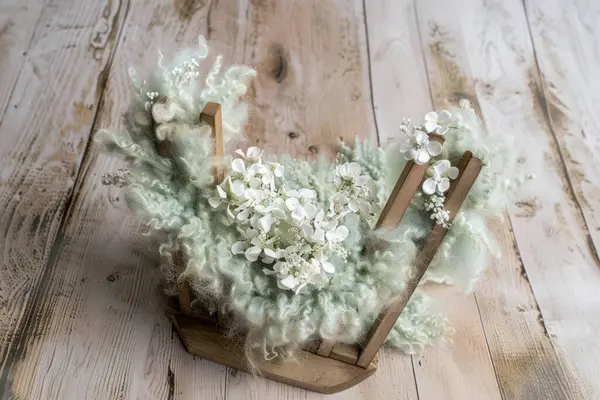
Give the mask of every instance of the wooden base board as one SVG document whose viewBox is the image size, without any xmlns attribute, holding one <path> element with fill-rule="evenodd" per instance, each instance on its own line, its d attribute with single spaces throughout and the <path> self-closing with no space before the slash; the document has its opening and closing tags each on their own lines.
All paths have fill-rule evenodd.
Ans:
<svg viewBox="0 0 600 400">
<path fill-rule="evenodd" d="M 377 369 L 377 359 L 364 368 L 331 358 L 325 357 L 306 351 L 302 351 L 296 361 L 280 361 L 262 362 L 258 364 L 259 374 L 267 378 L 290 385 L 321 393 L 328 394 L 336 393 L 352 387 L 372 375 Z M 243 349 L 238 343 L 225 339 L 215 327 L 181 314 L 169 313 L 168 314 L 180 336 L 187 351 L 192 354 L 245 372 L 250 372 L 244 354 Z"/>
</svg>

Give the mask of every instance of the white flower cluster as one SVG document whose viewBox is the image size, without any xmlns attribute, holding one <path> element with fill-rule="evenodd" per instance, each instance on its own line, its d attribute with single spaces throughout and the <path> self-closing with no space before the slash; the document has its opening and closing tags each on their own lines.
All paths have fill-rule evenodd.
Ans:
<svg viewBox="0 0 600 400">
<path fill-rule="evenodd" d="M 234 255 L 243 255 L 249 262 L 262 261 L 264 274 L 276 276 L 279 288 L 292 290 L 297 293 L 309 284 L 321 289 L 328 281 L 336 269 L 330 259 L 345 261 L 348 252 L 342 244 L 349 234 L 349 229 L 341 222 L 348 213 L 355 213 L 364 218 L 371 217 L 371 205 L 374 201 L 374 183 L 368 175 L 362 174 L 360 165 L 354 162 L 338 165 L 334 173 L 334 182 L 338 190 L 326 206 L 313 190 L 304 188 L 292 189 L 283 179 L 284 167 L 277 163 L 264 160 L 262 149 L 251 147 L 244 153 L 241 149 L 235 152 L 241 156 L 231 162 L 229 174 L 217 188 L 217 195 L 208 200 L 213 208 L 223 207 L 231 220 L 235 222 L 240 238 L 230 249 Z"/>
<path fill-rule="evenodd" d="M 149 100 L 145 102 L 145 108 L 147 111 L 151 110 L 152 107 L 158 99 L 159 97 L 159 93 L 157 92 L 146 92 L 146 96 L 148 99 Z"/>
<path fill-rule="evenodd" d="M 170 70 L 170 74 L 171 74 L 173 78 L 172 85 L 176 86 L 184 84 L 188 84 L 193 81 L 201 75 L 198 69 L 200 65 L 195 57 L 191 57 L 190 59 L 183 62 L 181 67 L 175 67 Z"/>
<path fill-rule="evenodd" d="M 450 188 L 450 180 L 458 178 L 459 172 L 456 167 L 452 167 L 449 161 L 445 159 L 439 160 L 434 163 L 430 164 L 432 158 L 442 154 L 442 144 L 438 141 L 430 139 L 430 134 L 443 136 L 450 131 L 459 127 L 461 123 L 461 114 L 453 114 L 446 110 L 442 110 L 439 114 L 433 111 L 428 113 L 424 116 L 425 121 L 423 125 L 411 125 L 410 119 L 404 119 L 400 129 L 406 136 L 401 148 L 405 158 L 413 161 L 419 165 L 431 165 L 426 170 L 427 179 L 423 182 L 422 190 L 428 197 L 424 203 L 426 210 L 430 212 L 430 217 L 438 224 L 448 227 L 449 215 L 448 211 L 444 209 L 444 193 Z M 469 101 L 461 101 L 461 107 L 470 108 Z"/>
<path fill-rule="evenodd" d="M 430 212 L 430 218 L 436 222 L 436 224 L 441 225 L 448 229 L 449 226 L 448 222 L 449 220 L 449 213 L 444 207 L 445 198 L 444 195 L 439 195 L 433 194 L 426 200 L 424 204 L 426 210 Z"/>
</svg>

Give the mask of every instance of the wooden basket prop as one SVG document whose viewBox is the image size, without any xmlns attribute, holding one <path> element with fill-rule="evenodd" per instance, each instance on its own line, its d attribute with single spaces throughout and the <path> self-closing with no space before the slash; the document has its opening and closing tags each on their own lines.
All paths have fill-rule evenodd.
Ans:
<svg viewBox="0 0 600 400">
<path fill-rule="evenodd" d="M 398 296 L 389 307 L 380 314 L 370 329 L 362 346 L 358 344 L 351 345 L 324 340 L 316 345 L 306 347 L 295 361 L 263 361 L 258 364 L 260 374 L 267 378 L 313 391 L 328 394 L 335 393 L 354 386 L 373 374 L 377 368 L 377 354 L 391 329 L 424 275 L 438 248 L 444 239 L 447 229 L 441 225 L 436 224 L 417 254 L 414 273 L 407 282 L 405 292 Z M 227 339 L 219 331 L 217 318 L 207 315 L 192 317 L 190 289 L 185 283 L 179 293 L 178 307 L 169 308 L 167 312 L 184 344 L 187 351 L 194 355 L 243 371 L 249 371 L 242 347 Z M 413 197 L 423 181 L 427 166 L 408 161 L 391 194 L 376 224 L 376 228 L 392 228 L 399 224 Z M 465 152 L 458 166 L 460 173 L 446 194 L 445 208 L 449 213 L 451 222 L 456 215 L 482 168 L 482 162 L 470 152 Z M 200 121 L 211 126 L 216 146 L 215 156 L 223 157 L 222 115 L 220 105 L 216 103 L 207 103 L 200 116 Z M 158 154 L 166 157 L 170 154 L 170 142 L 164 141 L 159 144 Z M 222 182 L 223 172 L 219 167 L 215 167 L 215 184 Z M 174 262 L 183 269 L 185 261 L 180 255 Z M 443 136 L 430 135 L 430 139 L 443 142 Z M 384 247 L 387 243 L 377 243 L 372 245 Z"/>
</svg>

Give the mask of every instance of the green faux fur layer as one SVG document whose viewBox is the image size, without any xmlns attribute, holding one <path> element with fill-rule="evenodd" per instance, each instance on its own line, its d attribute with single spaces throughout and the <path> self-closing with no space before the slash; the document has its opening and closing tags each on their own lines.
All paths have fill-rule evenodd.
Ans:
<svg viewBox="0 0 600 400">
<path fill-rule="evenodd" d="M 219 58 L 204 79 L 196 79 L 196 68 L 189 66 L 205 59 L 209 53 L 206 43 L 201 39 L 198 51 L 184 53 L 168 66 L 159 65 L 154 74 L 147 82 L 139 80 L 132 69 L 134 97 L 124 117 L 125 129 L 117 133 L 100 131 L 96 139 L 106 150 L 124 156 L 130 165 L 125 189 L 128 206 L 148 221 L 158 234 L 165 235 L 159 250 L 164 260 L 162 270 L 166 281 L 174 292 L 184 279 L 189 281 L 203 307 L 233 314 L 232 333 L 244 333 L 248 360 L 293 357 L 294 353 L 307 342 L 318 337 L 346 343 L 360 342 L 377 315 L 405 286 L 406 275 L 410 272 L 418 244 L 431 230 L 431 221 L 423 209 L 423 199 L 417 195 L 398 229 L 374 233 L 369 226 L 351 218 L 344 220 L 353 234 L 343 243 L 349 251 L 348 262 L 335 273 L 330 283 L 320 290 L 305 290 L 297 294 L 278 288 L 274 277 L 265 275 L 259 261 L 249 262 L 242 256 L 234 256 L 230 250 L 237 237 L 237 231 L 225 214 L 210 207 L 207 199 L 215 195 L 211 174 L 213 146 L 208 126 L 199 124 L 198 115 L 208 101 L 222 104 L 226 141 L 240 134 L 247 117 L 247 105 L 239 100 L 245 93 L 254 70 L 234 65 L 221 74 Z M 472 150 L 484 163 L 484 168 L 424 278 L 429 281 L 460 284 L 469 292 L 485 265 L 488 252 L 499 257 L 499 251 L 485 226 L 485 218 L 500 214 L 508 196 L 519 181 L 510 177 L 515 164 L 507 137 L 492 137 L 486 134 L 474 112 L 468 108 L 459 108 L 450 111 L 463 114 L 464 126 L 447 134 L 443 156 L 455 164 L 465 150 Z M 417 291 L 387 338 L 388 343 L 409 353 L 417 352 L 452 330 L 445 318 L 431 311 L 428 297 Z M 378 183 L 379 208 L 383 205 L 406 162 L 394 143 L 383 152 L 357 140 L 353 147 L 341 145 L 338 161 L 355 161 Z M 286 177 L 294 186 L 314 189 L 322 202 L 336 190 L 332 182 L 333 166 L 324 160 L 314 163 L 283 157 L 279 160 L 285 167 Z M 394 243 L 388 251 L 365 254 L 363 244 L 373 235 L 382 235 Z M 172 156 L 165 159 L 157 154 L 157 137 L 172 142 Z M 173 266 L 173 254 L 181 249 L 189 262 L 180 276 Z M 188 79 L 174 78 L 173 67 L 188 71 Z M 151 111 L 156 100 L 166 97 L 165 107 L 154 107 L 154 117 Z"/>
</svg>

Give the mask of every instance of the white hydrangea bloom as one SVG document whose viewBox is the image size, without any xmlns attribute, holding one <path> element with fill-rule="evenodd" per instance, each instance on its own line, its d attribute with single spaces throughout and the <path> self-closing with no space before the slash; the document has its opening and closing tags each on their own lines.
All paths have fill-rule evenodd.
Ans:
<svg viewBox="0 0 600 400">
<path fill-rule="evenodd" d="M 314 190 L 305 188 L 287 188 L 283 179 L 285 167 L 275 162 L 264 161 L 262 149 L 252 147 L 245 151 L 235 151 L 241 157 L 232 160 L 227 177 L 216 189 L 214 196 L 208 199 L 211 206 L 217 208 L 224 206 L 230 219 L 237 224 L 240 239 L 230 247 L 232 254 L 242 256 L 250 262 L 261 262 L 272 267 L 263 267 L 264 274 L 276 276 L 278 287 L 297 293 L 309 284 L 319 289 L 326 284 L 336 269 L 332 257 L 345 262 L 348 253 L 342 244 L 349 235 L 349 229 L 342 224 L 343 217 L 352 212 L 365 217 L 371 217 L 371 205 L 375 192 L 374 183 L 369 175 L 363 174 L 360 165 L 354 162 L 337 165 L 333 178 L 338 191 L 330 200 L 327 209 Z"/>
</svg>

